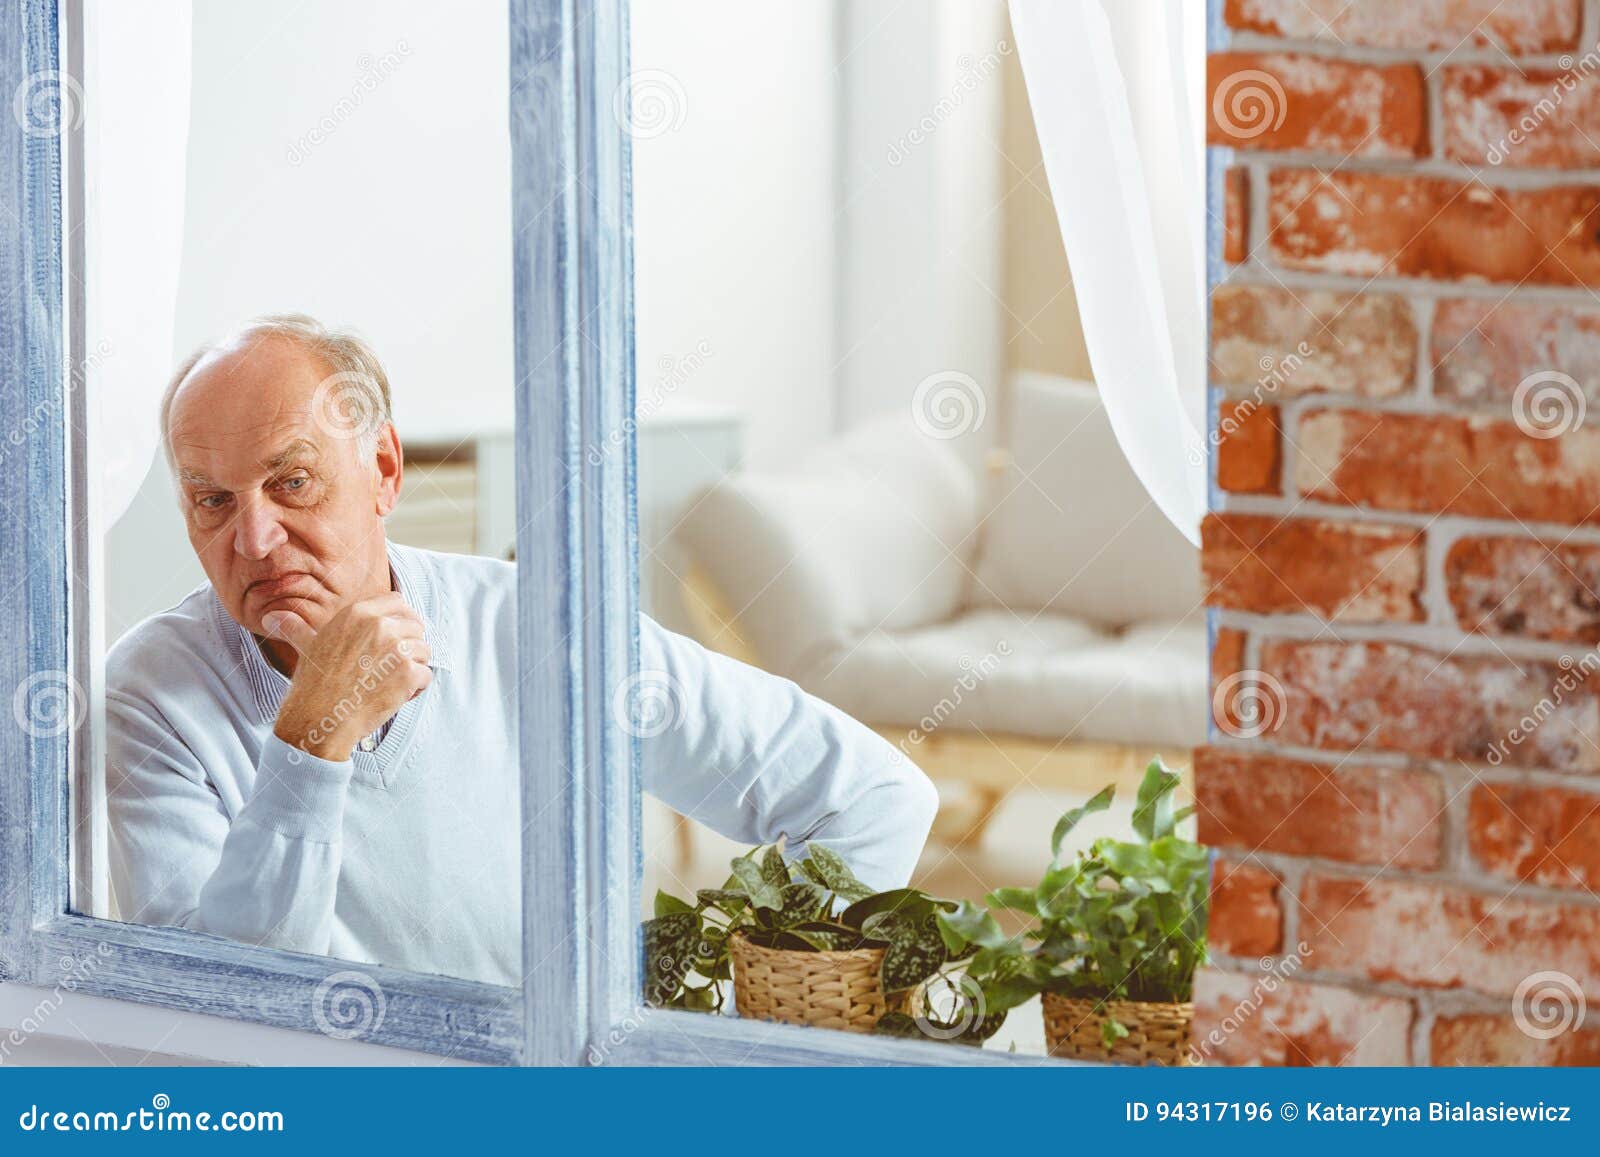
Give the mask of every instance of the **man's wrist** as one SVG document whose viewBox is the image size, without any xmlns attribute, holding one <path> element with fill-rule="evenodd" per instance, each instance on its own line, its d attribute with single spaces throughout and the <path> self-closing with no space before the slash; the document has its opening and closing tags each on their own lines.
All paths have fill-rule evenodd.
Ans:
<svg viewBox="0 0 1600 1157">
<path fill-rule="evenodd" d="M 331 762 L 344 762 L 349 760 L 359 737 L 345 734 L 342 728 L 326 733 L 315 725 L 307 726 L 300 723 L 293 712 L 281 710 L 273 728 L 276 736 L 285 743 L 318 758 Z"/>
</svg>

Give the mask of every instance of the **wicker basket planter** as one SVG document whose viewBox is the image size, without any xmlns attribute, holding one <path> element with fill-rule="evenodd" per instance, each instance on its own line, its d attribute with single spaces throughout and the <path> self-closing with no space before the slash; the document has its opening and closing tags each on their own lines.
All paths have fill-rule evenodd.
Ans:
<svg viewBox="0 0 1600 1157">
<path fill-rule="evenodd" d="M 736 933 L 729 941 L 736 1006 L 741 1017 L 858 1032 L 871 1032 L 886 1011 L 902 1011 L 907 1007 L 906 993 L 897 993 L 892 1000 L 885 997 L 879 980 L 884 951 L 878 947 L 841 951 L 802 951 L 765 948 Z"/>
<path fill-rule="evenodd" d="M 1078 999 L 1045 992 L 1042 999 L 1047 1044 L 1051 1056 L 1086 1061 L 1180 1066 L 1189 1064 L 1193 1004 Z M 1102 1022 L 1110 1015 L 1129 1030 L 1129 1034 L 1106 1047 L 1102 1034 Z"/>
</svg>

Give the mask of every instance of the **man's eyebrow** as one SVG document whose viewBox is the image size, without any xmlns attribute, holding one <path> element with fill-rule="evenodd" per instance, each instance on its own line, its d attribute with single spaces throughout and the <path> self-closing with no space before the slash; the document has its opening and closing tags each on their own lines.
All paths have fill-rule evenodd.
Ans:
<svg viewBox="0 0 1600 1157">
<path fill-rule="evenodd" d="M 320 457 L 320 449 L 316 444 L 308 439 L 300 438 L 291 442 L 263 463 L 264 469 L 270 474 L 279 472 L 297 461 L 308 458 L 315 460 Z"/>
<path fill-rule="evenodd" d="M 206 489 L 217 488 L 215 483 L 208 477 L 195 471 L 180 468 L 178 474 L 179 480 L 183 485 Z"/>
</svg>

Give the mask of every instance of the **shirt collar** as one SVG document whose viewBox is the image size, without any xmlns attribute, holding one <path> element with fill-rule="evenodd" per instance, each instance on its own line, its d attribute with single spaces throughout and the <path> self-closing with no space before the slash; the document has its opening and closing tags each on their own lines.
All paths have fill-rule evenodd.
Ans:
<svg viewBox="0 0 1600 1157">
<path fill-rule="evenodd" d="M 436 671 L 450 671 L 451 661 L 432 577 L 422 552 L 389 542 L 387 550 L 393 584 L 404 600 L 423 620 L 425 641 L 431 653 L 429 666 Z M 244 670 L 263 721 L 269 723 L 275 719 L 289 688 L 289 680 L 268 662 L 255 637 L 229 615 L 213 589 L 212 593 L 213 615 L 225 646 L 233 662 Z"/>
</svg>

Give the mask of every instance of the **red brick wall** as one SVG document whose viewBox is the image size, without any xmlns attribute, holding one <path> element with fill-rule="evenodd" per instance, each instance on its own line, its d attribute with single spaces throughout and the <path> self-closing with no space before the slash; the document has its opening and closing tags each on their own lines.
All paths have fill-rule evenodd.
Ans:
<svg viewBox="0 0 1600 1157">
<path fill-rule="evenodd" d="M 1218 849 L 1211 918 L 1213 962 L 1197 984 L 1197 1049 L 1209 1061 L 1311 1064 L 1600 1064 L 1600 322 L 1600 0 L 1213 0 L 1218 39 L 1208 69 L 1216 247 L 1211 315 L 1215 509 L 1205 525 L 1203 559 L 1215 632 L 1213 742 L 1195 760 L 1200 837 Z"/>
</svg>

